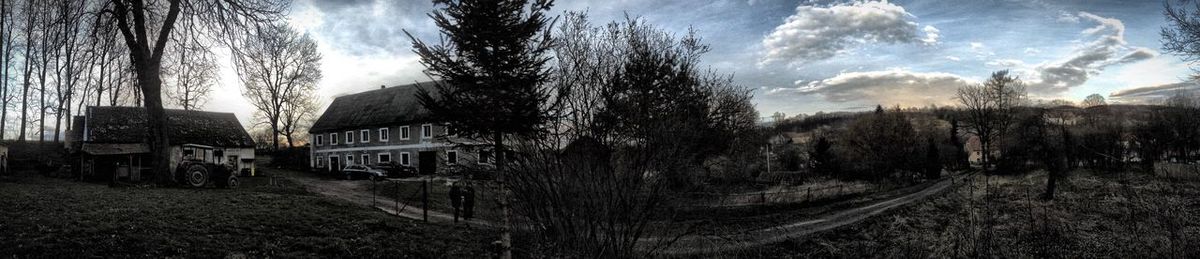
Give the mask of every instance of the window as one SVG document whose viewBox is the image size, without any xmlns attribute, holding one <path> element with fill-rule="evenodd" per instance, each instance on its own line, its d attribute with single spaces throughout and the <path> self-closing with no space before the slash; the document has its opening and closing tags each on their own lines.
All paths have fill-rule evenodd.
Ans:
<svg viewBox="0 0 1200 259">
<path fill-rule="evenodd" d="M 352 155 L 345 155 L 345 159 L 346 161 L 345 165 L 348 166 L 352 165 L 354 164 L 354 160 Z"/>
<path fill-rule="evenodd" d="M 444 126 L 445 132 L 445 134 L 449 137 L 454 137 L 458 134 L 457 133 L 451 125 L 448 124 Z"/>
<path fill-rule="evenodd" d="M 406 140 L 410 139 L 410 127 L 408 126 L 402 126 L 399 128 L 400 134 L 400 139 L 402 140 Z"/>
<path fill-rule="evenodd" d="M 491 162 L 492 156 L 491 151 L 484 150 L 480 150 L 479 152 L 478 163 L 481 164 L 490 164 Z"/>
<path fill-rule="evenodd" d="M 458 151 L 450 150 L 448 151 L 447 152 L 447 163 L 450 164 L 457 164 L 458 161 L 457 152 Z"/>
<path fill-rule="evenodd" d="M 390 140 L 390 132 L 389 128 L 380 128 L 379 131 L 379 135 L 378 139 L 382 142 L 386 142 Z"/>
<path fill-rule="evenodd" d="M 378 156 L 378 163 L 388 163 L 392 162 L 390 153 L 379 153 Z"/>
<path fill-rule="evenodd" d="M 400 164 L 405 165 L 410 165 L 410 154 L 407 152 L 401 152 L 400 155 Z"/>
<path fill-rule="evenodd" d="M 316 159 L 315 163 L 318 168 L 324 167 L 324 160 L 321 156 L 317 156 Z"/>
<path fill-rule="evenodd" d="M 315 139 L 314 141 L 316 146 L 322 146 L 324 141 L 324 136 L 322 135 L 314 135 Z"/>
<path fill-rule="evenodd" d="M 432 125 L 430 124 L 424 124 L 422 125 L 421 126 L 421 138 L 431 138 L 432 136 Z"/>
<path fill-rule="evenodd" d="M 369 130 L 362 130 L 359 132 L 360 138 L 360 142 L 363 143 L 370 143 Z"/>
<path fill-rule="evenodd" d="M 365 165 L 370 164 L 370 160 L 369 159 L 370 155 L 368 154 L 362 154 L 361 157 L 361 164 Z"/>
<path fill-rule="evenodd" d="M 338 133 L 330 133 L 330 144 L 333 145 L 337 145 L 338 143 Z"/>
<path fill-rule="evenodd" d="M 352 131 L 349 131 L 345 132 L 345 142 L 346 144 L 350 144 L 354 143 L 354 132 Z"/>
</svg>

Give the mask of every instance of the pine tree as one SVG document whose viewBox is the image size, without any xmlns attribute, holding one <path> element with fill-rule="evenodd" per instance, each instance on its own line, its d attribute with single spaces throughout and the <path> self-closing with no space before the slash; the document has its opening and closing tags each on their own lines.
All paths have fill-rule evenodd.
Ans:
<svg viewBox="0 0 1200 259">
<path fill-rule="evenodd" d="M 544 86 L 550 75 L 546 65 L 550 58 L 547 54 L 553 43 L 547 30 L 552 22 L 543 14 L 553 6 L 551 0 L 535 0 L 532 4 L 525 0 L 434 0 L 435 5 L 442 5 L 441 9 L 430 14 L 444 38 L 440 45 L 431 46 L 407 33 L 413 41 L 414 51 L 419 55 L 428 75 L 438 80 L 432 84 L 434 93 L 422 86 L 417 93 L 420 103 L 431 112 L 433 119 L 453 126 L 457 136 L 481 140 L 490 143 L 496 156 L 497 182 L 502 217 L 501 240 L 504 258 L 511 258 L 511 238 L 512 226 L 508 190 L 504 174 L 508 157 L 504 140 L 511 137 L 533 137 L 543 132 L 541 128 L 550 118 L 547 108 L 553 92 Z"/>
</svg>

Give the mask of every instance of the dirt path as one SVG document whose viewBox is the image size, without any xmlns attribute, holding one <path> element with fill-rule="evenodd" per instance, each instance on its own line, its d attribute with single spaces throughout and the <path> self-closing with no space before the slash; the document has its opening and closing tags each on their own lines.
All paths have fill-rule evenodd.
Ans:
<svg viewBox="0 0 1200 259">
<path fill-rule="evenodd" d="M 400 202 L 398 213 L 395 200 L 382 196 L 373 197 L 369 192 L 358 191 L 363 187 L 364 181 L 352 181 L 321 179 L 310 175 L 291 172 L 280 172 L 281 175 L 302 185 L 306 186 L 308 190 L 324 195 L 343 199 L 361 205 L 373 207 L 390 214 L 417 220 L 424 220 L 425 214 L 418 204 L 405 206 Z M 428 220 L 432 222 L 449 223 L 455 222 L 452 215 L 432 210 L 428 210 Z M 476 226 L 493 227 L 492 223 L 475 219 L 465 221 L 461 218 L 459 222 Z"/>
<path fill-rule="evenodd" d="M 738 233 L 715 235 L 689 235 L 676 238 L 650 237 L 639 239 L 642 246 L 653 246 L 667 242 L 673 242 L 669 247 L 659 252 L 663 255 L 687 255 L 706 254 L 743 249 L 780 242 L 855 223 L 893 208 L 911 203 L 940 192 L 953 185 L 960 176 L 953 176 L 931 185 L 922 190 L 862 206 L 826 214 L 820 217 L 787 223 L 775 226 Z M 375 197 L 374 203 L 369 193 L 360 191 L 362 181 L 348 181 L 320 179 L 307 174 L 283 173 L 283 175 L 317 193 L 342 199 L 366 206 L 372 206 L 387 213 L 418 220 L 423 219 L 423 213 L 419 207 L 409 206 L 397 212 L 395 208 L 395 201 L 384 197 Z M 427 214 L 431 222 L 453 223 L 453 215 L 430 210 Z M 490 222 L 475 219 L 465 223 L 472 225 L 486 227 L 496 227 Z"/>
<path fill-rule="evenodd" d="M 663 255 L 685 255 L 706 254 L 729 251 L 776 243 L 855 223 L 893 208 L 914 202 L 940 192 L 954 184 L 954 177 L 936 183 L 922 190 L 871 204 L 824 215 L 819 217 L 741 233 L 716 235 L 692 235 L 675 238 L 650 237 L 641 239 L 643 245 L 659 244 L 673 240 L 673 244 L 659 252 Z"/>
</svg>

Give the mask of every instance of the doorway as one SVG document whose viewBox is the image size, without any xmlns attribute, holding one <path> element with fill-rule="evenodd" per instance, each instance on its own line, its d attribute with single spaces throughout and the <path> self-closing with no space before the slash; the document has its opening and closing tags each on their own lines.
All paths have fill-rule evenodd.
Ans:
<svg viewBox="0 0 1200 259">
<path fill-rule="evenodd" d="M 437 167 L 437 159 L 435 151 L 422 151 L 418 153 L 418 159 L 419 173 L 424 175 L 435 174 Z"/>
</svg>

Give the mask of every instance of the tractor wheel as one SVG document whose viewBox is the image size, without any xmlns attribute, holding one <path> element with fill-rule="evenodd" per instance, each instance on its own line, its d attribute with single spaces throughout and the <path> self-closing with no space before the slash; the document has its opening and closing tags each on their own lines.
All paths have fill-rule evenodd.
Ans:
<svg viewBox="0 0 1200 259">
<path fill-rule="evenodd" d="M 201 165 L 191 165 L 187 170 L 185 176 L 188 183 L 190 185 L 193 187 L 203 187 L 207 185 L 209 178 L 210 172 L 205 166 Z"/>
<path fill-rule="evenodd" d="M 226 184 L 227 188 L 233 189 L 239 187 L 240 185 L 240 181 L 238 177 L 236 176 L 229 176 Z"/>
</svg>

